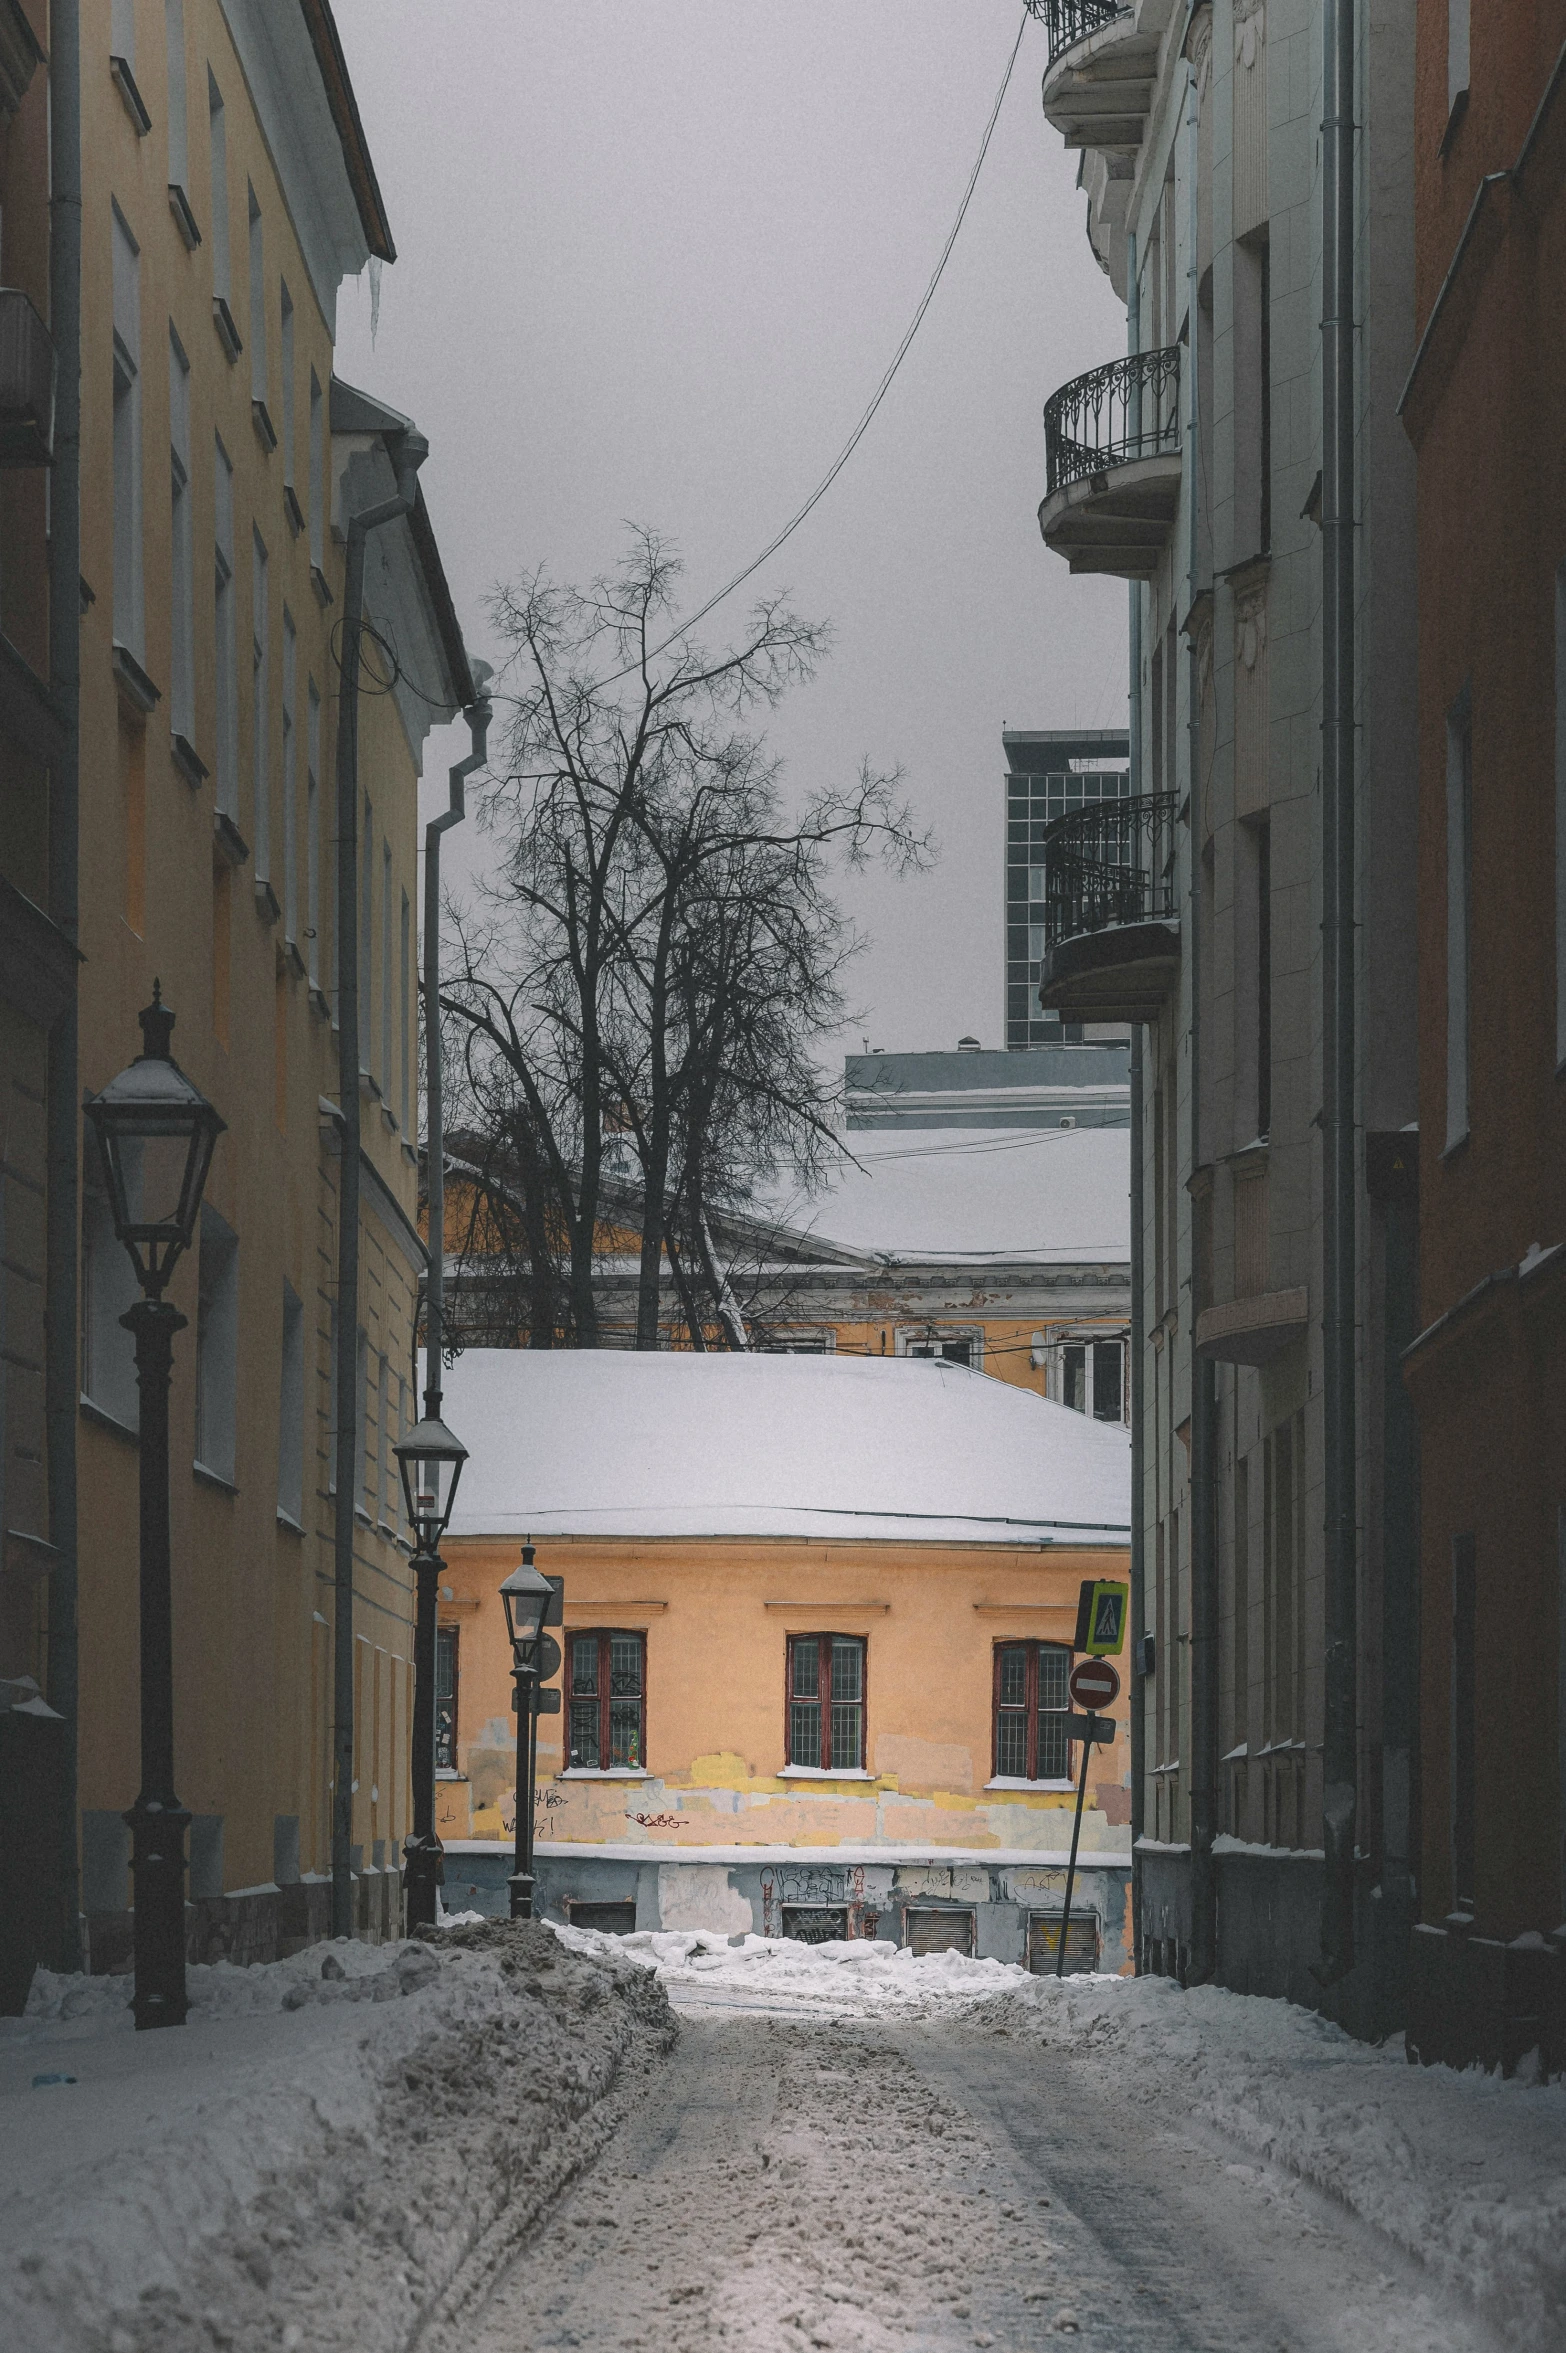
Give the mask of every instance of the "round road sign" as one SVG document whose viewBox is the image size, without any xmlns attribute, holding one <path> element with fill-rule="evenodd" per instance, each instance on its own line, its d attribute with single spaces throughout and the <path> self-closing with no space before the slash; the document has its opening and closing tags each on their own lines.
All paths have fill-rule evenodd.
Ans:
<svg viewBox="0 0 1566 2353">
<path fill-rule="evenodd" d="M 1071 1670 L 1069 1681 L 1070 1697 L 1076 1706 L 1090 1713 L 1110 1705 L 1120 1693 L 1120 1678 L 1114 1666 L 1109 1660 L 1089 1657 L 1078 1660 Z"/>
</svg>

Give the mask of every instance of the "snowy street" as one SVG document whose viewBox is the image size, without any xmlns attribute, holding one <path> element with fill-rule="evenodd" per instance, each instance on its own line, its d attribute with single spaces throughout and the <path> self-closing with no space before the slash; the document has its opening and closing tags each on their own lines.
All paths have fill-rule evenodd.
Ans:
<svg viewBox="0 0 1566 2353">
<path fill-rule="evenodd" d="M 1407 2066 L 1400 2045 L 1371 2050 L 1296 2008 L 1152 1979 L 1039 1979 L 1009 1965 L 864 1942 L 821 1946 L 687 1932 L 628 1936 L 474 1923 L 408 1947 L 322 1946 L 266 1968 L 192 1970 L 193 2021 L 181 2034 L 134 2035 L 122 1980 L 40 1978 L 29 2014 L 0 2034 L 0 2298 L 16 2353 L 542 2353 L 557 2348 L 806 2353 L 809 2348 L 1027 2348 L 1065 2334 L 1107 2353 L 1462 2353 L 1558 2341 L 1566 2308 L 1566 2088 Z"/>
</svg>

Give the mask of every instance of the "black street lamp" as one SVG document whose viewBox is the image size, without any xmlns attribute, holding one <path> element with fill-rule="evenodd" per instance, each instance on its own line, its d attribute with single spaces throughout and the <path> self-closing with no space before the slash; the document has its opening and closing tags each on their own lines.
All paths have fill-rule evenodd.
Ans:
<svg viewBox="0 0 1566 2353">
<path fill-rule="evenodd" d="M 443 1849 L 435 1830 L 435 1715 L 437 1587 L 443 1565 L 438 1548 L 450 1517 L 468 1451 L 437 1415 L 429 1413 L 396 1447 L 408 1515 L 417 1535 L 417 1550 L 413 1562 L 416 1584 L 415 1669 L 411 1764 L 413 1829 L 404 1846 L 404 1886 L 407 1931 L 436 1925 L 439 1889 L 443 1879 Z"/>
<path fill-rule="evenodd" d="M 139 1391 L 141 1788 L 126 1820 L 133 1834 L 135 1984 L 133 2010 L 137 2030 L 185 2022 L 184 1834 L 191 1817 L 173 1791 L 173 1683 L 168 1409 L 173 1336 L 188 1320 L 161 1296 L 179 1256 L 191 1245 L 215 1142 L 227 1124 L 174 1063 L 169 1047 L 174 1020 L 155 980 L 153 1003 L 139 1014 L 144 1052 L 84 1107 L 97 1137 L 116 1235 L 128 1251 L 143 1295 L 120 1320 L 134 1337 Z"/>
<path fill-rule="evenodd" d="M 520 1565 L 500 1586 L 513 1658 L 514 1703 L 517 1719 L 517 1763 L 514 1868 L 509 1881 L 511 1918 L 530 1919 L 533 1915 L 533 1828 L 540 1656 L 545 1620 L 556 1594 L 550 1580 L 534 1567 L 534 1547 L 525 1544 Z"/>
</svg>

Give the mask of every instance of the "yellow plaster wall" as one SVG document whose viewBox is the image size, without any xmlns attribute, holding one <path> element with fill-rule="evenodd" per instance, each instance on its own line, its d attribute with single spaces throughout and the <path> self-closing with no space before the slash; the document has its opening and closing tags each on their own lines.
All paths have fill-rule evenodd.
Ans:
<svg viewBox="0 0 1566 2353">
<path fill-rule="evenodd" d="M 565 1628 L 644 1629 L 647 1655 L 647 1779 L 561 1778 L 563 1716 L 540 1719 L 540 1837 L 664 1846 L 849 1844 L 915 1840 L 956 1848 L 1062 1848 L 1070 1841 L 1071 1790 L 985 1791 L 991 1777 L 993 1648 L 1023 1636 L 1070 1643 L 1081 1578 L 1127 1573 L 1124 1553 L 932 1545 L 577 1538 L 540 1544 L 538 1566 L 565 1579 Z M 499 1585 L 518 1558 L 514 1543 L 448 1538 L 440 1618 L 459 1629 L 458 1764 L 462 1776 L 439 1785 L 438 1821 L 443 1838 L 510 1837 L 514 1816 L 514 1726 Z M 866 1758 L 873 1778 L 785 1779 L 785 1651 L 790 1632 L 859 1633 L 867 1638 Z M 1091 1761 L 1084 1844 L 1123 1850 L 1129 1821 L 1129 1751 L 1121 1700 L 1119 1737 Z"/>
<path fill-rule="evenodd" d="M 324 605 L 310 577 L 309 385 L 330 387 L 332 345 L 218 0 L 186 0 L 189 187 L 204 242 L 188 252 L 170 210 L 164 11 L 138 5 L 135 72 L 153 127 L 139 138 L 109 74 L 109 0 L 85 0 L 83 19 L 82 569 L 93 598 L 82 625 L 81 1062 L 84 1088 L 100 1088 L 139 1046 L 135 1017 L 158 977 L 177 1017 L 173 1051 L 226 1119 L 206 1194 L 239 1237 L 239 1442 L 232 1490 L 194 1474 L 196 1254 L 179 1267 L 170 1294 L 191 1325 L 175 1342 L 172 1443 L 177 1790 L 192 1812 L 224 1816 L 224 1886 L 237 1891 L 272 1879 L 274 1818 L 298 1814 L 303 1871 L 328 1869 L 332 1579 L 330 1364 L 338 1163 L 319 1105 L 339 1092 L 330 992 L 337 680 L 332 631 L 341 611 L 342 555 L 327 518 L 323 532 Z M 128 1805 L 137 1787 L 136 1449 L 132 1438 L 85 1412 L 80 1426 L 82 1807 L 114 1811 Z M 360 775 L 376 811 L 363 1057 L 381 1093 L 364 1092 L 363 1148 L 408 1219 L 416 1212 L 415 1158 L 400 1125 L 400 897 L 416 902 L 416 761 L 392 696 L 368 693 L 361 702 Z M 233 463 L 240 829 L 251 855 L 230 866 L 217 845 L 213 775 L 194 787 L 172 758 L 168 696 L 172 678 L 169 325 L 190 360 L 196 753 L 215 772 L 215 434 Z M 377 1493 L 379 1382 L 370 1382 L 366 1447 L 370 1473 L 355 1545 L 359 1684 L 354 1839 L 396 1842 L 407 1828 L 406 1745 L 411 1648 L 409 1555 Z M 145 668 L 163 698 L 144 721 L 118 695 L 113 672 L 112 207 L 117 204 L 139 245 Z M 268 451 L 252 417 L 246 187 L 262 207 L 267 326 L 267 409 L 282 433 L 281 280 L 294 301 L 294 487 L 305 521 L 296 534 L 285 506 L 283 447 Z M 408 1240 L 366 1200 L 360 1316 L 372 1357 L 409 1377 L 415 1275 Z M 277 1517 L 283 1282 L 305 1305 L 304 1527 Z M 233 315 L 248 348 L 231 363 L 213 325 L 208 63 L 225 98 Z M 297 630 L 294 786 L 299 891 L 293 941 L 278 910 L 284 898 L 283 628 L 285 604 Z M 252 528 L 268 549 L 267 772 L 253 774 Z M 307 878 L 309 686 L 322 700 L 317 806 L 320 931 L 312 991 Z M 382 841 L 393 854 L 392 1070 L 382 1070 Z M 260 794 L 270 806 L 270 900 L 256 876 Z"/>
</svg>

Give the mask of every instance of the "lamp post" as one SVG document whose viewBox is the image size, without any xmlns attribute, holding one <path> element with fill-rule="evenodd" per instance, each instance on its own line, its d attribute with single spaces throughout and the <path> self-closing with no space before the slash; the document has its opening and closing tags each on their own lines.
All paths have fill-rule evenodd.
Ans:
<svg viewBox="0 0 1566 2353">
<path fill-rule="evenodd" d="M 514 1919 L 533 1917 L 533 1826 L 540 1649 L 545 1619 L 554 1598 L 554 1586 L 534 1567 L 534 1547 L 524 1544 L 521 1564 L 500 1586 L 513 1658 L 513 1675 L 517 1724 L 517 1762 L 514 1867 L 510 1880 L 510 1916 Z"/>
<path fill-rule="evenodd" d="M 139 1394 L 140 1686 L 141 1787 L 126 1821 L 133 1835 L 135 1977 L 133 2011 L 137 2030 L 184 2023 L 186 2013 L 184 1929 L 185 1829 L 191 1818 L 173 1791 L 173 1689 L 168 1414 L 173 1336 L 188 1320 L 162 1296 L 174 1266 L 193 1238 L 214 1146 L 226 1123 L 180 1070 L 169 1049 L 174 1019 L 155 980 L 152 1004 L 139 1014 L 144 1052 L 84 1107 L 97 1139 L 116 1235 L 131 1258 L 142 1296 L 120 1320 L 134 1337 Z"/>
<path fill-rule="evenodd" d="M 436 1925 L 437 1890 L 443 1879 L 443 1849 L 435 1830 L 435 1705 L 437 1590 L 442 1563 L 438 1547 L 449 1520 L 468 1451 L 437 1416 L 428 1414 L 396 1447 L 408 1515 L 419 1541 L 413 1563 L 416 1585 L 415 1668 L 411 1766 L 413 1829 L 404 1846 L 404 1891 L 408 1931 Z"/>
</svg>

